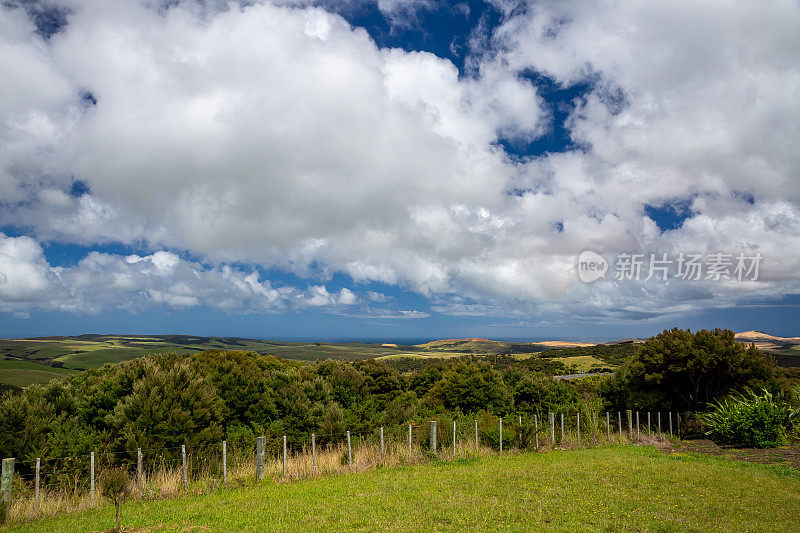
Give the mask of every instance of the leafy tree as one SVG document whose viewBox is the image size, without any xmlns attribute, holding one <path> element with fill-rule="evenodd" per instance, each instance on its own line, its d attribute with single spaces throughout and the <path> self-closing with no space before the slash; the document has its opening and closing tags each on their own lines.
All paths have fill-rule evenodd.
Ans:
<svg viewBox="0 0 800 533">
<path fill-rule="evenodd" d="M 187 361 L 171 362 L 166 369 L 160 367 L 158 357 L 146 359 L 145 376 L 137 381 L 131 394 L 118 403 L 110 420 L 120 443 L 125 449 L 168 447 L 174 447 L 181 444 L 196 445 L 222 440 L 222 405 L 215 388 L 193 369 Z"/>
<path fill-rule="evenodd" d="M 48 436 L 55 413 L 53 406 L 46 402 L 41 386 L 30 386 L 23 394 L 16 394 L 6 393 L 0 405 L 0 454 L 5 457 L 31 458 L 48 451 Z"/>
<path fill-rule="evenodd" d="M 258 363 L 259 355 L 254 352 L 245 352 L 237 351 L 221 352 L 217 350 L 211 350 L 192 356 L 192 362 L 215 388 L 222 402 L 222 413 L 225 425 L 244 426 L 256 424 L 265 425 L 277 417 L 274 399 L 265 373 Z"/>
<path fill-rule="evenodd" d="M 550 411 L 557 412 L 572 411 L 576 398 L 573 388 L 563 381 L 556 381 L 550 376 L 539 373 L 534 373 L 522 378 L 514 389 L 514 400 L 515 410 L 520 413 L 537 414 L 541 416 Z"/>
<path fill-rule="evenodd" d="M 500 373 L 492 369 L 489 365 L 472 362 L 467 363 L 462 362 L 447 370 L 431 389 L 429 393 L 430 398 L 440 401 L 445 408 L 451 410 L 459 410 L 465 413 L 476 412 L 484 409 L 494 414 L 500 415 L 508 413 L 511 409 L 513 401 L 511 391 L 502 379 Z"/>
<path fill-rule="evenodd" d="M 776 386 L 774 359 L 761 352 L 753 345 L 747 346 L 734 340 L 734 331 L 717 329 L 695 332 L 673 328 L 647 340 L 630 360 L 616 371 L 614 378 L 601 389 L 605 396 L 618 408 L 687 410 L 702 410 L 713 400 L 723 397 L 732 391 Z"/>
</svg>

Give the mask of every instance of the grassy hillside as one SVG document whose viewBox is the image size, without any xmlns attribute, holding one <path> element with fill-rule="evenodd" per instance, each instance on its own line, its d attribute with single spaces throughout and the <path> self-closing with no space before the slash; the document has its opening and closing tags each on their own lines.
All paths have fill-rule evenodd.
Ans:
<svg viewBox="0 0 800 533">
<path fill-rule="evenodd" d="M 407 353 L 413 355 L 415 349 L 406 347 L 382 347 L 378 344 L 354 343 L 292 342 L 268 341 L 238 338 L 200 337 L 180 335 L 144 336 L 112 335 L 83 335 L 75 337 L 49 337 L 29 339 L 0 340 L 0 358 L 5 359 L 0 367 L 0 384 L 22 387 L 36 383 L 45 383 L 52 379 L 62 377 L 74 371 L 100 367 L 107 363 L 117 363 L 156 353 L 174 352 L 180 354 L 199 352 L 211 349 L 252 351 L 262 354 L 269 354 L 288 359 L 310 361 L 329 358 L 351 360 L 362 359 Z"/>
<path fill-rule="evenodd" d="M 487 530 L 522 531 L 752 531 L 800 531 L 800 473 L 789 468 L 736 462 L 715 457 L 686 454 L 667 454 L 650 447 L 627 446 L 527 454 L 495 458 L 467 459 L 416 466 L 377 469 L 330 478 L 319 478 L 286 484 L 270 482 L 207 493 L 191 495 L 172 500 L 130 502 L 123 507 L 123 524 L 135 531 L 386 531 L 464 531 Z M 11 527 L 7 531 L 98 531 L 113 525 L 113 508 L 107 504 L 100 508 Z"/>
<path fill-rule="evenodd" d="M 437 341 L 415 346 L 372 343 L 294 342 L 260 340 L 239 338 L 203 337 L 183 335 L 89 335 L 71 337 L 50 337 L 10 340 L 0 339 L 0 359 L 5 359 L 8 364 L 0 367 L 0 384 L 21 387 L 62 377 L 71 371 L 98 368 L 107 363 L 117 363 L 156 353 L 174 352 L 180 354 L 200 352 L 211 349 L 251 351 L 293 360 L 310 361 L 325 359 L 355 360 L 377 358 L 393 365 L 416 367 L 414 360 L 435 360 L 467 356 L 503 357 L 517 359 L 550 357 L 571 367 L 586 371 L 601 368 L 612 368 L 632 352 L 631 346 L 620 348 L 614 345 L 562 348 L 571 343 L 514 343 L 481 339 L 454 339 Z"/>
<path fill-rule="evenodd" d="M 70 374 L 76 373 L 76 371 L 63 368 L 56 368 L 26 361 L 0 361 L 0 383 L 17 387 L 21 387 L 36 383 L 43 384 L 48 382 L 53 379 L 58 379 Z"/>
</svg>

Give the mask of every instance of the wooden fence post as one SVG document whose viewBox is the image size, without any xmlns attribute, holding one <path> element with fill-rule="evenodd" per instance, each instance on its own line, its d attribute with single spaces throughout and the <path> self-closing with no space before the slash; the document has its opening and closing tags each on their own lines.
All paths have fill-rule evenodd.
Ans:
<svg viewBox="0 0 800 533">
<path fill-rule="evenodd" d="M 351 441 L 351 437 L 349 429 L 346 433 L 347 439 L 348 461 L 348 466 L 352 466 L 352 456 Z"/>
<path fill-rule="evenodd" d="M 563 445 L 564 439 L 565 430 L 564 421 L 564 414 L 562 413 L 560 414 L 561 432 L 561 439 L 560 443 L 562 443 Z"/>
<path fill-rule="evenodd" d="M 435 454 L 437 451 L 437 425 L 436 421 L 430 421 L 429 446 L 430 452 Z"/>
<path fill-rule="evenodd" d="M 457 436 L 456 429 L 456 422 L 454 419 L 453 424 L 453 456 L 455 457 L 457 452 L 456 451 L 456 445 L 457 439 L 456 434 Z"/>
<path fill-rule="evenodd" d="M 626 413 L 629 431 L 628 433 L 630 438 L 633 439 L 633 417 L 632 410 L 626 410 Z"/>
<path fill-rule="evenodd" d="M 6 458 L 2 460 L 2 470 L 0 476 L 0 495 L 3 503 L 10 504 L 13 494 L 13 483 L 15 460 L 14 458 Z"/>
<path fill-rule="evenodd" d="M 639 411 L 636 411 L 636 432 L 637 440 L 641 439 L 640 438 L 640 416 Z"/>
<path fill-rule="evenodd" d="M 538 417 L 535 413 L 534 415 L 535 435 L 535 448 L 538 452 L 539 448 L 538 429 Z"/>
<path fill-rule="evenodd" d="M 478 424 L 477 418 L 474 422 L 474 428 L 475 446 L 476 452 L 478 451 L 479 447 Z"/>
<path fill-rule="evenodd" d="M 93 505 L 95 501 L 95 453 L 93 450 L 90 454 L 90 500 Z"/>
<path fill-rule="evenodd" d="M 40 498 L 40 458 L 36 457 L 35 486 L 35 506 L 37 511 L 39 510 Z"/>
<path fill-rule="evenodd" d="M 607 431 L 607 438 L 610 443 L 610 413 L 608 412 L 606 413 Z"/>
<path fill-rule="evenodd" d="M 143 457 L 141 448 L 139 447 L 137 450 L 137 476 L 138 482 L 141 486 L 143 483 Z"/>
<path fill-rule="evenodd" d="M 380 443 L 381 457 L 381 461 L 385 464 L 385 458 L 384 437 L 384 429 L 382 425 L 380 428 Z"/>
<path fill-rule="evenodd" d="M 550 436 L 551 446 L 554 446 L 555 442 L 555 422 L 554 413 L 550 412 L 548 414 L 550 429 Z"/>
<path fill-rule="evenodd" d="M 181 445 L 182 461 L 182 470 L 183 478 L 184 490 L 188 491 L 188 483 L 187 462 L 186 449 L 185 445 Z"/>
<path fill-rule="evenodd" d="M 315 435 L 313 432 L 311 436 L 312 442 L 312 466 L 313 472 L 316 476 L 317 471 L 316 458 L 316 450 Z"/>
<path fill-rule="evenodd" d="M 579 447 L 580 441 L 580 413 L 577 413 L 576 418 L 577 439 L 577 444 Z"/>
<path fill-rule="evenodd" d="M 672 417 L 672 413 L 670 410 L 669 415 L 669 431 L 671 438 L 673 435 L 673 428 Z"/>
<path fill-rule="evenodd" d="M 227 484 L 227 442 L 224 440 L 222 443 L 222 459 L 223 481 L 223 485 Z"/>
<path fill-rule="evenodd" d="M 408 450 L 409 460 L 411 459 L 412 453 L 412 424 L 409 424 L 408 429 Z"/>
<path fill-rule="evenodd" d="M 265 476 L 265 457 L 266 439 L 265 435 L 257 438 L 256 455 L 256 477 L 258 481 L 263 480 Z"/>
<path fill-rule="evenodd" d="M 648 436 L 650 436 L 652 435 L 651 426 L 651 412 L 648 411 L 647 414 L 647 422 L 648 432 Z"/>
<path fill-rule="evenodd" d="M 499 450 L 501 454 L 503 449 L 503 444 L 502 425 L 503 421 L 502 417 L 499 417 Z"/>
<path fill-rule="evenodd" d="M 287 438 L 285 434 L 283 437 L 283 475 L 285 478 L 287 471 Z"/>
<path fill-rule="evenodd" d="M 662 433 L 661 417 L 661 413 L 659 410 L 658 415 L 658 434 L 661 435 Z"/>
</svg>

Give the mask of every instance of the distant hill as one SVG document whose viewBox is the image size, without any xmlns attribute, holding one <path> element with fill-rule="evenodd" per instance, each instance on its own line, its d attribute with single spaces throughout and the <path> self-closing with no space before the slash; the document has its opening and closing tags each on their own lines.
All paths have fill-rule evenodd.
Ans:
<svg viewBox="0 0 800 533">
<path fill-rule="evenodd" d="M 498 341 L 481 338 L 466 338 L 462 339 L 447 339 L 437 340 L 414 346 L 417 348 L 429 351 L 456 352 L 478 354 L 528 354 L 541 352 L 555 348 L 569 348 L 595 346 L 595 343 L 568 341 L 516 342 Z"/>
<path fill-rule="evenodd" d="M 378 344 L 360 343 L 296 342 L 269 341 L 234 337 L 203 337 L 188 335 L 115 335 L 85 334 L 72 337 L 58 336 L 21 339 L 0 339 L 0 386 L 17 387 L 41 383 L 89 368 L 98 368 L 107 363 L 116 363 L 156 353 L 172 352 L 182 354 L 215 349 L 253 351 L 258 353 L 275 355 L 283 358 L 308 361 L 331 358 L 354 360 L 401 353 L 403 347 L 382 347 Z"/>
<path fill-rule="evenodd" d="M 394 343 L 367 343 L 299 342 L 273 341 L 232 337 L 205 337 L 189 335 L 124 335 L 84 334 L 76 336 L 56 336 L 21 339 L 0 339 L 0 389 L 26 386 L 35 383 L 42 383 L 91 368 L 97 368 L 108 363 L 116 363 L 156 353 L 172 352 L 182 354 L 215 349 L 251 351 L 296 360 L 311 361 L 331 358 L 347 360 L 377 358 L 396 364 L 399 359 L 437 359 L 469 356 L 488 357 L 507 357 L 511 360 L 542 356 L 547 351 L 549 357 L 561 360 L 567 367 L 587 370 L 610 369 L 620 357 L 610 358 L 582 351 L 597 346 L 600 352 L 605 352 L 602 346 L 591 343 L 563 341 L 529 342 L 513 342 L 497 341 L 481 338 L 445 339 L 412 346 L 405 346 Z"/>
<path fill-rule="evenodd" d="M 780 366 L 789 367 L 800 367 L 800 337 L 781 337 L 772 335 L 757 330 L 735 333 L 735 339 L 742 342 L 755 344 L 757 348 L 773 355 Z"/>
<path fill-rule="evenodd" d="M 737 340 L 745 342 L 766 343 L 779 345 L 792 344 L 790 345 L 800 344 L 800 337 L 781 337 L 772 335 L 759 331 L 747 331 L 734 334 L 736 339 Z"/>
</svg>

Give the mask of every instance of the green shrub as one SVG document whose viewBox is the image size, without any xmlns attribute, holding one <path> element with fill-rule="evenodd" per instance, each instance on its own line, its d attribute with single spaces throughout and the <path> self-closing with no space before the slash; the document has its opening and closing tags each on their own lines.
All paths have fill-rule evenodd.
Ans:
<svg viewBox="0 0 800 533">
<path fill-rule="evenodd" d="M 775 447 L 784 444 L 787 439 L 787 432 L 791 431 L 793 422 L 798 413 L 791 406 L 773 397 L 771 393 L 764 389 L 759 393 L 751 391 L 744 395 L 737 395 L 724 400 L 712 403 L 712 411 L 702 416 L 702 421 L 708 429 L 706 433 L 719 443 L 749 446 L 760 448 Z"/>
<path fill-rule="evenodd" d="M 117 531 L 122 531 L 120 521 L 120 509 L 121 505 L 130 493 L 130 480 L 127 472 L 121 468 L 112 468 L 105 471 L 101 477 L 100 483 L 101 485 L 101 494 L 106 498 L 110 499 L 115 504 L 115 517 L 117 525 Z"/>
</svg>

